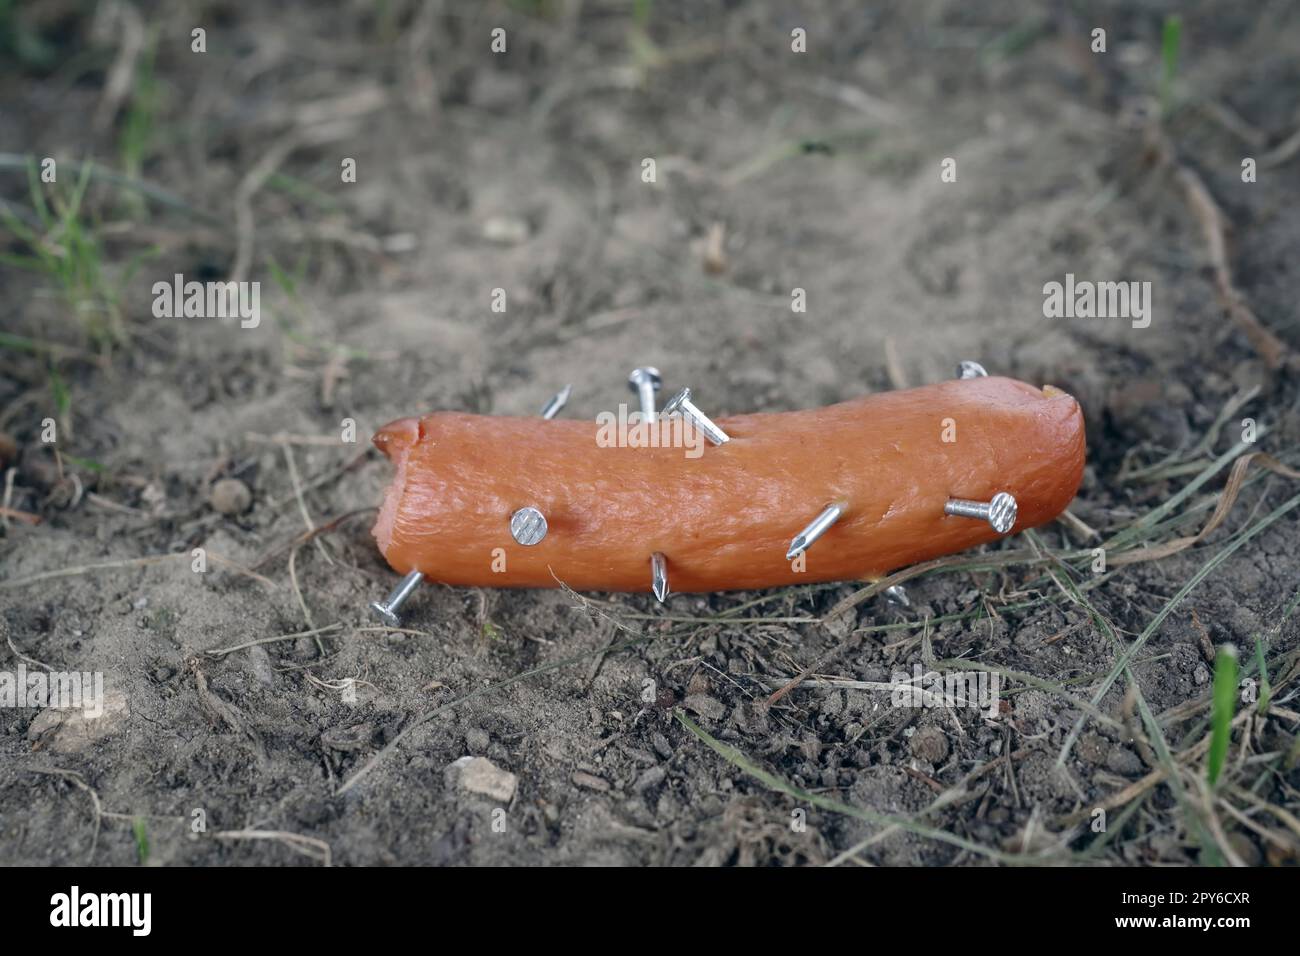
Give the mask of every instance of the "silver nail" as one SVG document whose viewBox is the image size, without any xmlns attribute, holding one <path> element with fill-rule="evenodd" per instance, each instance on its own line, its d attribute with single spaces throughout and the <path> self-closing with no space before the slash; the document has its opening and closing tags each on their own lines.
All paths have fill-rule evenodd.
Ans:
<svg viewBox="0 0 1300 956">
<path fill-rule="evenodd" d="M 661 379 L 659 371 L 652 367 L 638 367 L 631 372 L 628 380 L 629 388 L 634 392 L 638 394 L 641 408 L 642 420 L 648 424 L 653 424 L 656 418 L 655 407 L 655 395 L 661 385 Z"/>
<path fill-rule="evenodd" d="M 1004 534 L 1011 530 L 1017 520 L 1018 506 L 1015 498 L 1008 493 L 999 492 L 988 502 L 981 502 L 962 499 L 949 499 L 944 508 L 945 514 L 987 521 L 997 533 Z"/>
<path fill-rule="evenodd" d="M 904 607 L 910 607 L 910 600 L 905 589 L 902 585 L 893 585 L 883 592 L 887 600 L 891 603 Z"/>
<path fill-rule="evenodd" d="M 969 379 L 983 377 L 988 377 L 988 373 L 983 366 L 976 362 L 968 360 L 964 360 L 959 363 L 956 370 L 958 379 Z"/>
<path fill-rule="evenodd" d="M 547 534 L 548 528 L 545 516 L 537 508 L 529 506 L 520 509 L 513 513 L 510 520 L 510 531 L 515 541 L 521 545 L 530 546 L 538 544 Z"/>
<path fill-rule="evenodd" d="M 545 419 L 550 420 L 564 407 L 570 396 L 572 389 L 572 384 L 568 384 L 551 398 L 541 409 L 541 416 Z"/>
<path fill-rule="evenodd" d="M 373 612 L 389 625 L 395 627 L 400 626 L 400 619 L 397 613 L 402 605 L 414 591 L 424 578 L 423 573 L 417 570 L 409 572 L 383 602 L 371 602 L 370 607 Z"/>
<path fill-rule="evenodd" d="M 660 603 L 664 602 L 670 593 L 666 567 L 666 559 L 662 553 L 656 552 L 651 555 L 652 585 L 652 591 Z"/>
<path fill-rule="evenodd" d="M 695 406 L 691 400 L 691 392 L 690 388 L 684 388 L 665 404 L 662 414 L 669 415 L 679 411 L 704 432 L 705 436 L 715 445 L 721 445 L 730 441 L 730 437 Z"/>
<path fill-rule="evenodd" d="M 827 506 L 817 517 L 792 539 L 791 543 L 786 555 L 786 560 L 792 560 L 797 557 L 799 553 L 804 551 L 823 535 L 842 515 L 848 506 L 846 501 L 837 501 Z"/>
</svg>

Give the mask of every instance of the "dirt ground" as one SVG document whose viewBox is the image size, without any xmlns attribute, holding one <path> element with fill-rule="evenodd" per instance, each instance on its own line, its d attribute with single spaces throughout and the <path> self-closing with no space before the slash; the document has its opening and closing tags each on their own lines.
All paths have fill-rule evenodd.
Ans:
<svg viewBox="0 0 1300 956">
<path fill-rule="evenodd" d="M 541 864 L 684 865 L 1293 864 L 1297 860 L 1300 482 L 1243 457 L 1258 450 L 1300 466 L 1300 263 L 1299 8 L 1273 3 L 766 3 L 602 2 L 44 3 L 0 8 L 0 277 L 0 446 L 6 477 L 0 557 L 0 669 L 103 671 L 107 711 L 93 723 L 28 707 L 0 708 L 0 862 L 30 864 Z M 366 610 L 396 582 L 369 533 L 390 468 L 367 440 L 387 420 L 435 408 L 530 416 L 566 382 L 574 387 L 563 417 L 589 418 L 628 399 L 627 371 L 651 364 L 717 414 L 797 409 L 949 378 L 958 360 L 1078 396 L 1089 426 L 1088 468 L 1071 516 L 906 581 L 907 607 L 875 595 L 845 608 L 862 583 L 669 598 L 425 587 L 407 604 L 403 631 L 381 629 Z M 917 667 L 994 672 L 1004 681 L 998 712 L 894 706 L 879 684 Z M 258 280 L 261 323 L 154 316 L 154 282 Z M 1151 283 L 1151 318 L 1045 318 L 1043 286 L 1066 278 Z M 1216 647 L 1238 648 L 1241 690 L 1218 783 L 1209 785 Z M 57 182 L 29 184 L 28 159 L 56 158 Z M 1198 534 L 1223 500 L 1222 523 L 1193 543 L 1143 551 Z"/>
</svg>

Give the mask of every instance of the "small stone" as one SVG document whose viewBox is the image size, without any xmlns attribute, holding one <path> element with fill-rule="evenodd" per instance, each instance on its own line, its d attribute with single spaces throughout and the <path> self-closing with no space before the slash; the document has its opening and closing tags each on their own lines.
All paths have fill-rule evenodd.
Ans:
<svg viewBox="0 0 1300 956">
<path fill-rule="evenodd" d="M 518 779 L 515 774 L 500 769 L 485 757 L 465 756 L 452 763 L 447 769 L 449 775 L 454 776 L 461 789 L 473 793 L 489 797 L 502 803 L 508 803 L 513 797 L 517 787 Z"/>
<path fill-rule="evenodd" d="M 683 700 L 682 705 L 685 709 L 711 720 L 720 720 L 725 714 L 725 707 L 721 702 L 710 696 L 703 694 L 692 694 Z"/>
<path fill-rule="evenodd" d="M 64 709 L 51 707 L 40 712 L 29 726 L 27 735 L 34 749 L 47 749 L 57 753 L 72 754 L 81 752 L 97 741 L 113 733 L 125 725 L 131 713 L 127 697 L 119 691 L 104 691 L 102 698 L 81 708 Z"/>
<path fill-rule="evenodd" d="M 249 669 L 258 682 L 267 687 L 272 687 L 275 683 L 274 669 L 269 655 L 263 646 L 255 645 L 248 649 L 247 660 Z"/>
<path fill-rule="evenodd" d="M 528 223 L 524 220 L 519 218 L 503 216 L 495 216 L 484 221 L 482 228 L 483 237 L 488 241 L 501 245 L 516 245 L 524 242 L 529 238 L 530 230 Z"/>
<path fill-rule="evenodd" d="M 487 750 L 490 745 L 490 737 L 488 733 L 480 728 L 471 728 L 465 733 L 466 748 L 472 752 L 483 752 Z"/>
<path fill-rule="evenodd" d="M 49 504 L 60 509 L 65 509 L 73 505 L 80 496 L 82 489 L 72 477 L 68 476 L 57 481 L 50 490 L 46 499 Z"/>
<path fill-rule="evenodd" d="M 1137 755 L 1131 750 L 1126 747 L 1114 747 L 1106 757 L 1106 766 L 1115 773 L 1129 777 L 1136 776 L 1142 771 L 1143 766 Z"/>
<path fill-rule="evenodd" d="M 1078 754 L 1081 759 L 1089 764 L 1100 765 L 1105 763 L 1110 749 L 1109 742 L 1098 734 L 1089 732 L 1082 735 L 1079 739 L 1077 749 Z"/>
<path fill-rule="evenodd" d="M 672 758 L 673 750 L 666 736 L 657 731 L 652 734 L 651 741 L 652 745 L 656 753 L 664 759 Z"/>
<path fill-rule="evenodd" d="M 919 729 L 910 739 L 909 746 L 914 756 L 933 765 L 937 765 L 945 759 L 949 751 L 949 746 L 946 736 L 938 728 L 931 726 L 926 726 Z"/>
<path fill-rule="evenodd" d="M 225 478 L 218 481 L 212 486 L 209 497 L 209 502 L 213 509 L 219 513 L 226 515 L 233 515 L 240 514 L 248 510 L 252 502 L 252 495 L 247 485 L 241 480 L 232 478 Z"/>
<path fill-rule="evenodd" d="M 661 765 L 648 769 L 640 775 L 634 785 L 634 790 L 638 792 L 642 792 L 655 786 L 663 782 L 666 777 L 666 769 Z"/>
<path fill-rule="evenodd" d="M 610 787 L 608 783 L 603 778 L 581 771 L 576 771 L 572 777 L 572 782 L 577 786 L 582 788 L 604 793 L 609 791 Z"/>
<path fill-rule="evenodd" d="M 1262 855 L 1258 847 L 1252 839 L 1243 832 L 1238 831 L 1229 834 L 1226 840 L 1232 849 L 1248 867 L 1259 866 L 1263 861 Z"/>
</svg>

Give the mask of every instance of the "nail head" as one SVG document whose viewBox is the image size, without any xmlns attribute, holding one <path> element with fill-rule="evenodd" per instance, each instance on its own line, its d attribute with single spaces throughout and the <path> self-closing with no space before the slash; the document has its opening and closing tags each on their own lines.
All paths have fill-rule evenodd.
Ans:
<svg viewBox="0 0 1300 956">
<path fill-rule="evenodd" d="M 512 536 L 517 543 L 526 546 L 532 546 L 538 544 L 547 534 L 548 526 L 545 516 L 536 508 L 531 506 L 522 508 L 513 513 L 510 520 L 510 528 Z"/>
</svg>

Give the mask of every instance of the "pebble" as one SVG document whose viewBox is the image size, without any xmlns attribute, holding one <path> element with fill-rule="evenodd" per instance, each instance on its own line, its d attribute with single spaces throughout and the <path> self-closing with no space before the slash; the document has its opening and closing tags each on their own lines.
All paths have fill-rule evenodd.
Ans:
<svg viewBox="0 0 1300 956">
<path fill-rule="evenodd" d="M 498 216 L 487 219 L 483 224 L 482 229 L 484 240 L 502 245 L 514 245 L 524 242 L 529 238 L 530 232 L 529 224 L 525 220 L 512 217 Z"/>
<path fill-rule="evenodd" d="M 663 782 L 666 777 L 666 769 L 661 765 L 648 769 L 640 775 L 634 785 L 634 790 L 638 792 L 643 792 Z"/>
<path fill-rule="evenodd" d="M 666 736 L 657 731 L 652 734 L 651 742 L 654 749 L 662 758 L 667 759 L 671 758 L 673 754 L 672 748 Z"/>
<path fill-rule="evenodd" d="M 604 779 L 594 775 L 580 771 L 573 773 L 572 780 L 574 785 L 582 788 L 604 793 L 609 791 L 610 787 L 608 783 Z"/>
<path fill-rule="evenodd" d="M 1137 776 L 1142 772 L 1143 765 L 1137 755 L 1131 750 L 1126 747 L 1114 747 L 1106 757 L 1106 766 L 1114 772 L 1123 776 Z"/>
<path fill-rule="evenodd" d="M 1097 733 L 1088 732 L 1082 735 L 1078 740 L 1077 751 L 1079 758 L 1090 764 L 1099 765 L 1105 763 L 1110 749 L 1109 742 Z"/>
<path fill-rule="evenodd" d="M 1227 840 L 1229 845 L 1248 867 L 1260 866 L 1264 859 L 1258 847 L 1247 835 L 1238 831 L 1228 835 Z"/>
<path fill-rule="evenodd" d="M 685 709 L 711 720 L 719 720 L 725 715 L 725 706 L 715 698 L 704 694 L 693 694 L 683 700 L 682 705 Z"/>
<path fill-rule="evenodd" d="M 119 691 L 107 690 L 93 710 L 49 708 L 41 711 L 29 725 L 27 735 L 34 749 L 47 749 L 56 753 L 73 754 L 82 752 L 99 740 L 126 726 L 132 713 L 126 695 Z"/>
<path fill-rule="evenodd" d="M 914 756 L 933 765 L 938 765 L 947 757 L 949 750 L 949 744 L 945 735 L 938 728 L 931 726 L 926 726 L 919 729 L 909 740 L 909 746 Z"/>
<path fill-rule="evenodd" d="M 248 510 L 252 502 L 252 495 L 247 485 L 241 480 L 232 478 L 224 478 L 213 484 L 209 496 L 209 502 L 212 508 L 219 513 L 226 515 L 233 515 L 240 514 Z"/>
<path fill-rule="evenodd" d="M 445 769 L 449 776 L 454 776 L 460 788 L 471 793 L 483 795 L 507 804 L 513 797 L 517 789 L 518 779 L 516 775 L 501 769 L 485 757 L 465 756 L 455 761 Z"/>
</svg>

